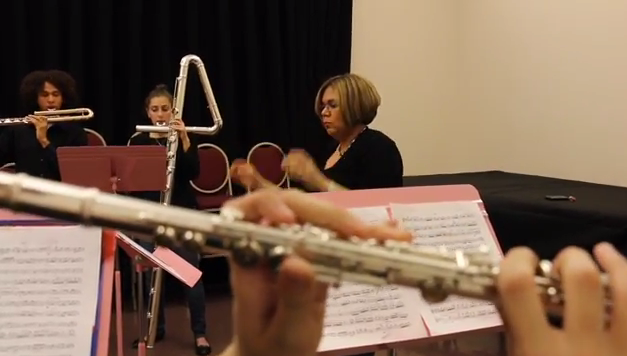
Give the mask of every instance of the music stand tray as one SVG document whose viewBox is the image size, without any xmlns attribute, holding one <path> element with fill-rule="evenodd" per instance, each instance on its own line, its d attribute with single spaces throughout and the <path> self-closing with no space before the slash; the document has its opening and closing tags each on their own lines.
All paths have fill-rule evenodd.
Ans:
<svg viewBox="0 0 627 356">
<path fill-rule="evenodd" d="M 116 191 L 120 192 L 159 191 L 164 190 L 166 183 L 165 171 L 167 163 L 165 147 L 157 146 L 97 146 L 75 147 L 57 147 L 57 154 L 62 182 L 80 186 L 97 188 L 104 192 L 113 193 L 112 179 L 116 179 Z"/>
</svg>

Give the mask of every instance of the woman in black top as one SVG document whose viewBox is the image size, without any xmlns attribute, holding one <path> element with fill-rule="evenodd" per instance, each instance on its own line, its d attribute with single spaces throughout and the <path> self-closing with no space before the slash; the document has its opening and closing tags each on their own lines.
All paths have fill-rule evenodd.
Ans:
<svg viewBox="0 0 627 356">
<path fill-rule="evenodd" d="M 197 146 L 189 136 L 181 119 L 170 122 L 172 111 L 172 96 L 164 85 L 159 85 L 149 94 L 145 102 L 146 112 L 153 124 L 168 124 L 179 132 L 179 142 L 176 157 L 174 178 L 170 205 L 179 206 L 191 209 L 197 209 L 196 196 L 189 182 L 199 176 L 200 168 Z M 208 355 L 212 352 L 206 337 L 205 298 L 204 287 L 201 278 L 193 288 L 186 288 L 186 293 L 191 319 L 191 328 L 194 335 L 195 349 L 197 355 Z M 157 145 L 166 146 L 168 133 L 141 133 L 131 138 L 129 145 Z M 156 341 L 161 341 L 165 335 L 164 297 L 159 306 L 158 323 Z M 199 255 L 186 249 L 172 249 L 191 264 L 198 268 L 200 260 Z M 152 192 L 139 192 L 131 194 L 135 197 L 160 203 L 161 191 Z M 150 251 L 154 250 L 154 244 L 140 241 L 141 245 Z M 137 347 L 138 341 L 137 339 L 132 346 Z M 146 278 L 149 284 L 151 278 Z"/>
<path fill-rule="evenodd" d="M 303 150 L 291 150 L 282 164 L 292 179 L 298 180 L 307 188 L 313 191 L 351 190 L 399 187 L 403 186 L 403 163 L 401 155 L 394 141 L 383 133 L 368 127 L 375 119 L 380 102 L 380 97 L 374 85 L 366 79 L 354 74 L 346 74 L 331 78 L 324 83 L 319 90 L 315 100 L 315 110 L 327 132 L 336 142 L 329 151 L 329 158 L 324 162 L 316 162 Z M 272 186 L 270 182 L 264 179 L 253 167 L 242 160 L 236 160 L 230 172 L 235 180 L 251 189 Z"/>
<path fill-rule="evenodd" d="M 394 141 L 380 131 L 368 128 L 375 118 L 381 101 L 380 97 L 375 87 L 369 80 L 354 74 L 346 74 L 329 78 L 320 88 L 315 98 L 315 110 L 327 132 L 337 142 L 329 149 L 329 158 L 324 162 L 315 162 L 303 149 L 291 150 L 283 162 L 283 167 L 292 178 L 300 182 L 309 190 L 322 192 L 326 191 L 367 189 L 401 187 L 403 183 L 403 163 L 401 155 Z M 262 177 L 253 166 L 242 160 L 236 160 L 233 164 L 231 170 L 232 177 L 250 189 L 254 189 L 273 186 L 273 184 Z M 356 356 L 374 356 L 374 353 L 364 353 Z"/>
<path fill-rule="evenodd" d="M 32 115 L 35 111 L 58 110 L 76 108 L 78 104 L 78 98 L 75 81 L 68 73 L 58 70 L 36 71 L 29 74 L 23 79 L 20 88 L 20 93 L 23 115 L 27 115 L 31 123 L 7 127 L 2 132 L 0 136 L 0 166 L 14 162 L 16 171 L 25 173 L 29 175 L 57 181 L 61 180 L 56 151 L 56 147 L 69 146 L 87 146 L 87 135 L 82 126 L 75 122 L 61 122 L 49 125 L 46 117 Z"/>
</svg>

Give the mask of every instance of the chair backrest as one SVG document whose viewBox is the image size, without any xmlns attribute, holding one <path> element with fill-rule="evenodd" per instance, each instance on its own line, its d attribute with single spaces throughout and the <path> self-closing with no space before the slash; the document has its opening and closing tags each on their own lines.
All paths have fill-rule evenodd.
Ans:
<svg viewBox="0 0 627 356">
<path fill-rule="evenodd" d="M 251 148 L 248 154 L 247 161 L 248 163 L 252 164 L 263 177 L 278 186 L 282 186 L 285 183 L 289 189 L 289 183 L 288 174 L 282 169 L 281 165 L 285 155 L 281 148 L 276 144 L 269 142 L 261 142 Z"/>
<path fill-rule="evenodd" d="M 9 163 L 7 163 L 1 167 L 0 166 L 0 171 L 8 173 L 15 173 L 15 164 L 11 162 Z"/>
<path fill-rule="evenodd" d="M 88 128 L 84 128 L 84 129 L 87 133 L 88 142 L 88 146 L 107 146 L 105 139 L 97 132 L 94 130 Z"/>
<path fill-rule="evenodd" d="M 198 145 L 198 153 L 200 164 L 200 175 L 194 180 L 189 182 L 195 190 L 204 194 L 214 194 L 219 192 L 226 188 L 227 194 L 232 196 L 232 187 L 229 166 L 229 160 L 226 154 L 221 148 L 216 145 L 208 143 L 203 143 Z"/>
<path fill-rule="evenodd" d="M 135 132 L 129 139 L 127 142 L 127 146 L 130 146 L 131 140 L 135 137 L 141 134 L 141 132 Z"/>
</svg>

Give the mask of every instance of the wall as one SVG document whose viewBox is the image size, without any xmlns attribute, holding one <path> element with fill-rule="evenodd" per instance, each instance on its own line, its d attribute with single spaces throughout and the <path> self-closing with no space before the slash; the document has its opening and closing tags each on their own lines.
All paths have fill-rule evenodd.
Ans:
<svg viewBox="0 0 627 356">
<path fill-rule="evenodd" d="M 353 19 L 353 47 L 351 68 L 353 72 L 366 76 L 374 82 L 382 97 L 382 106 L 372 127 L 383 131 L 395 139 L 403 155 L 406 175 L 428 173 L 455 167 L 442 162 L 443 155 L 438 147 L 442 147 L 442 138 L 446 136 L 447 123 L 456 118 L 459 47 L 459 25 L 457 0 L 354 0 Z"/>
<path fill-rule="evenodd" d="M 611 0 L 524 0 L 478 0 L 468 1 L 390 0 L 385 2 L 359 0 L 355 2 L 353 71 L 371 77 L 381 89 L 384 101 L 377 127 L 390 134 L 399 144 L 405 158 L 407 175 L 497 169 L 627 186 L 627 164 L 623 164 L 627 143 L 627 38 L 627 2 Z M 392 66 L 396 58 L 402 59 Z"/>
</svg>

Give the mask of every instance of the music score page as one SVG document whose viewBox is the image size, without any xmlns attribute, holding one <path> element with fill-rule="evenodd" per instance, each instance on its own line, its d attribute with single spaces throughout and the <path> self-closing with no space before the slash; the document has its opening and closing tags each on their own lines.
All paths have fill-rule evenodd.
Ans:
<svg viewBox="0 0 627 356">
<path fill-rule="evenodd" d="M 46 227 L 0 227 L 0 356 L 8 355 L 19 356 L 85 356 L 91 354 L 92 333 L 95 325 L 99 291 L 102 233 L 101 229 L 78 226 Z"/>
<path fill-rule="evenodd" d="M 375 345 L 415 339 L 427 335 L 421 317 L 420 293 L 412 289 L 395 286 L 385 286 L 379 287 L 342 282 L 339 288 L 330 288 L 328 293 L 324 325 L 323 336 L 318 349 L 319 352 Z M 353 214 L 370 224 L 384 223 L 389 220 L 387 206 L 378 207 L 358 208 L 350 209 Z"/>
<path fill-rule="evenodd" d="M 502 256 L 499 248 L 489 228 L 482 211 L 476 202 L 439 202 L 435 203 L 401 204 L 391 204 L 391 215 L 401 224 L 402 228 L 409 230 L 413 236 L 413 243 L 420 246 L 445 247 L 452 250 L 477 251 L 482 244 L 488 247 L 495 261 L 500 260 Z M 492 303 L 474 299 L 455 296 L 450 296 L 444 302 L 429 304 L 422 299 L 422 315 L 431 335 L 442 335 L 492 327 L 502 325 L 502 321 L 495 307 Z"/>
</svg>

